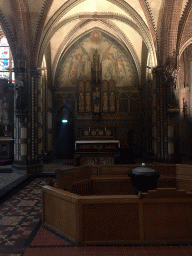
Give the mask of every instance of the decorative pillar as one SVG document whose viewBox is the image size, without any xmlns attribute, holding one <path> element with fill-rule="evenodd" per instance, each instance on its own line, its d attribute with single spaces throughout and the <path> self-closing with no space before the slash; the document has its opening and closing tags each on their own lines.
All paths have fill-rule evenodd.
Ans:
<svg viewBox="0 0 192 256">
<path fill-rule="evenodd" d="M 39 76 L 38 83 L 39 87 L 38 85 L 38 153 L 39 157 L 42 157 L 43 155 L 43 125 L 42 110 L 43 112 L 43 90 L 42 86 L 43 82 L 43 76 Z"/>
<path fill-rule="evenodd" d="M 176 79 L 178 74 L 178 70 L 173 66 L 166 66 L 162 67 L 157 67 L 153 69 L 153 84 L 154 82 L 153 89 L 153 132 L 154 136 L 153 137 L 153 147 L 157 160 L 163 162 L 172 161 L 174 153 L 174 121 L 175 117 L 179 112 L 178 104 L 175 93 L 176 85 Z"/>
<path fill-rule="evenodd" d="M 40 166 L 38 160 L 38 121 L 37 110 L 38 112 L 37 103 L 37 96 L 38 76 L 38 72 L 34 71 L 26 70 L 26 68 L 20 68 L 15 70 L 15 76 L 16 80 L 15 89 L 15 101 L 14 105 L 15 109 L 14 118 L 14 158 L 13 169 L 17 172 L 21 173 L 34 174 L 40 171 Z"/>
<path fill-rule="evenodd" d="M 156 157 L 158 161 L 160 161 L 164 162 L 168 160 L 168 126 L 167 105 L 167 92 L 165 84 L 165 79 L 164 72 L 163 68 L 159 67 L 157 67 L 153 69 L 154 82 L 156 83 L 153 86 L 153 135 L 154 133 L 153 142 L 154 152 Z"/>
<path fill-rule="evenodd" d="M 27 139 L 28 135 L 27 133 L 28 111 L 28 94 L 27 89 L 28 91 L 27 80 L 27 73 L 23 70 L 16 70 L 15 75 L 15 80 L 16 82 L 14 90 L 14 144 L 14 161 L 13 168 L 17 170 L 17 172 L 26 173 L 27 173 L 26 164 L 27 166 L 27 143 L 28 143 Z"/>
</svg>

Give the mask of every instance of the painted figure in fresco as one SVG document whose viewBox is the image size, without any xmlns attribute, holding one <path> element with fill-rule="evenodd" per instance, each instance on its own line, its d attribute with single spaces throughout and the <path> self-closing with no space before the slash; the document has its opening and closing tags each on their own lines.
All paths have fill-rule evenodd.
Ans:
<svg viewBox="0 0 192 256">
<path fill-rule="evenodd" d="M 72 81 L 70 82 L 74 82 L 76 80 L 83 79 L 85 75 L 85 66 L 83 60 L 83 55 L 79 53 L 79 55 L 78 53 L 75 57 L 75 60 L 73 66 L 73 70 L 71 72 L 71 76 L 72 76 L 70 80 Z"/>
<path fill-rule="evenodd" d="M 88 92 L 89 91 L 90 93 L 91 89 L 91 82 L 90 81 L 86 81 L 85 84 L 85 91 Z"/>
<path fill-rule="evenodd" d="M 87 78 L 86 73 L 86 66 L 87 62 L 90 62 L 90 57 L 86 50 L 81 46 L 80 47 L 83 53 L 78 53 L 72 56 L 71 55 L 71 59 L 69 69 L 69 76 L 71 77 L 70 80 L 73 84 L 74 83 L 77 81 L 81 80 L 85 80 Z"/>
<path fill-rule="evenodd" d="M 91 94 L 92 93 L 88 92 L 86 94 L 86 112 L 91 112 Z"/>
<path fill-rule="evenodd" d="M 84 96 L 82 92 L 80 92 L 79 97 L 79 112 L 82 112 L 80 113 L 84 112 Z"/>
<path fill-rule="evenodd" d="M 98 87 L 97 85 L 94 92 L 93 90 L 93 100 L 94 112 L 96 113 L 100 112 L 100 92 Z"/>
<path fill-rule="evenodd" d="M 103 95 L 102 100 L 103 108 L 103 112 L 108 112 L 108 81 L 104 80 L 102 82 L 102 88 L 101 86 L 102 90 L 102 97 Z"/>
<path fill-rule="evenodd" d="M 108 94 L 109 93 L 105 92 L 103 94 L 103 112 L 108 112 Z"/>
<path fill-rule="evenodd" d="M 114 80 L 110 80 L 109 83 L 109 91 L 114 91 L 115 87 L 115 81 Z"/>
<path fill-rule="evenodd" d="M 109 99 L 110 107 L 110 112 L 114 112 L 115 110 L 115 94 L 116 93 L 112 92 L 111 91 Z"/>
<path fill-rule="evenodd" d="M 83 81 L 79 81 L 78 86 L 79 91 L 83 91 L 84 93 L 84 82 Z"/>
<path fill-rule="evenodd" d="M 108 81 L 104 80 L 102 82 L 102 91 L 108 91 Z"/>
<path fill-rule="evenodd" d="M 110 77 L 120 78 L 121 73 L 124 71 L 126 74 L 125 64 L 124 66 L 122 55 L 117 51 L 114 53 L 110 53 L 111 45 L 105 52 L 103 56 L 103 57 L 102 61 L 107 59 L 109 61 L 107 67 L 107 72 L 112 76 Z"/>
<path fill-rule="evenodd" d="M 98 31 L 93 31 L 90 36 L 91 41 L 93 41 L 95 43 L 101 43 L 102 39 L 102 36 L 100 32 Z"/>
</svg>

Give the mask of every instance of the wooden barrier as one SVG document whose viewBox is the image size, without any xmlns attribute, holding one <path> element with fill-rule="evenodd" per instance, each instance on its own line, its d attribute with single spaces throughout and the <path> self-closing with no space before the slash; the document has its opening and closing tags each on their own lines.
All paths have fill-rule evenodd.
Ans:
<svg viewBox="0 0 192 256">
<path fill-rule="evenodd" d="M 113 195 L 117 194 L 121 195 L 126 194 L 134 194 L 134 189 L 131 184 L 131 180 L 127 173 L 135 167 L 135 165 L 116 165 L 114 166 L 100 166 L 94 167 L 94 173 L 97 173 L 97 175 L 92 175 L 92 167 L 83 166 L 71 168 L 67 170 L 56 170 L 57 187 L 75 193 L 79 195 Z M 175 165 L 160 165 L 164 171 L 159 170 L 159 165 L 157 166 L 151 165 L 151 168 L 158 169 L 159 173 L 167 173 L 167 175 L 160 175 L 157 184 L 157 188 L 176 188 Z"/>
<path fill-rule="evenodd" d="M 55 171 L 57 182 L 57 187 L 61 189 L 62 189 L 73 192 L 72 191 L 73 187 L 73 184 L 83 181 L 89 180 L 90 179 L 92 170 L 91 167 L 86 167 L 76 167 L 65 170 L 57 170 Z"/>
<path fill-rule="evenodd" d="M 43 222 L 50 226 L 54 228 L 59 232 L 61 232 L 65 234 L 68 238 L 74 241 L 78 240 L 79 239 L 78 218 L 79 211 L 78 206 L 78 196 L 67 191 L 64 191 L 60 189 L 49 186 L 44 186 L 42 192 L 43 210 L 43 214 L 42 218 Z"/>
<path fill-rule="evenodd" d="M 190 192 L 188 191 L 192 191 L 192 165 L 181 164 L 177 164 L 176 167 L 176 171 L 177 185 L 178 189 L 180 189 Z"/>
<path fill-rule="evenodd" d="M 43 222 L 59 232 L 61 232 L 70 239 L 78 243 L 83 244 L 134 244 L 141 243 L 145 244 L 178 243 L 188 243 L 192 242 L 192 193 L 188 193 L 174 189 L 160 189 L 141 194 L 141 196 L 133 195 L 80 196 L 72 193 L 48 186 L 44 186 L 42 190 L 43 204 Z"/>
<path fill-rule="evenodd" d="M 108 165 L 100 166 L 83 166 L 75 167 L 67 169 L 61 170 L 63 169 L 56 170 L 56 175 L 61 175 L 60 171 L 61 172 L 63 173 L 75 171 L 84 175 L 81 171 L 82 170 L 88 170 L 90 171 L 92 176 L 111 175 L 127 175 L 129 171 L 130 171 L 134 168 L 141 166 L 142 165 L 136 164 L 132 165 L 130 164 L 128 165 L 112 165 L 106 166 Z M 160 176 L 167 176 L 176 177 L 176 165 L 172 164 L 147 164 L 145 165 L 159 172 Z M 66 174 L 61 174 L 64 175 Z"/>
<path fill-rule="evenodd" d="M 126 174 L 134 168 L 142 166 L 138 164 L 131 165 L 131 164 L 128 165 L 117 165 L 105 166 L 107 165 L 102 166 L 98 166 L 98 174 L 99 176 L 104 175 L 128 175 Z M 167 176 L 176 177 L 176 165 L 172 164 L 146 164 L 146 166 L 151 168 L 159 172 L 160 176 Z"/>
</svg>

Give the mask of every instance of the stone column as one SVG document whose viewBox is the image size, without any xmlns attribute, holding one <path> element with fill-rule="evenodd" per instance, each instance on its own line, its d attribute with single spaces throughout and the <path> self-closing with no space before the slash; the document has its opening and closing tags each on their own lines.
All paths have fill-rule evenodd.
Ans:
<svg viewBox="0 0 192 256">
<path fill-rule="evenodd" d="M 153 80 L 154 78 L 153 85 L 153 146 L 154 152 L 158 161 L 160 161 L 164 162 L 168 160 L 168 126 L 167 105 L 167 89 L 165 85 L 165 79 L 164 72 L 163 68 L 159 67 L 153 69 Z"/>
<path fill-rule="evenodd" d="M 17 70 L 15 74 L 15 78 L 14 99 L 14 158 L 13 169 L 20 173 L 27 173 L 27 167 L 26 169 L 27 163 L 27 126 L 28 118 L 27 101 L 28 97 L 27 92 L 28 88 L 27 79 L 27 73 L 22 70 Z M 26 104 L 22 105 L 22 101 L 24 97 L 25 99 L 25 103 Z"/>
<path fill-rule="evenodd" d="M 14 160 L 13 167 L 16 172 L 23 173 L 33 174 L 40 171 L 40 166 L 38 160 L 38 133 L 37 102 L 37 97 L 38 75 L 38 71 L 29 71 L 25 70 L 17 70 L 15 75 L 16 77 L 15 93 L 15 97 L 14 130 Z"/>
</svg>

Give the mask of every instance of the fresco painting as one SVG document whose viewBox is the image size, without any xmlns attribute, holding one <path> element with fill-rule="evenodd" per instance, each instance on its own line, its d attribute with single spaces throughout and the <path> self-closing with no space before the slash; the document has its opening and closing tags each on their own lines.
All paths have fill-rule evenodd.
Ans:
<svg viewBox="0 0 192 256">
<path fill-rule="evenodd" d="M 59 65 L 59 69 L 57 75 L 57 83 L 61 86 L 76 87 L 80 80 L 84 81 L 88 80 L 92 81 L 91 70 L 93 64 L 93 60 L 94 52 L 97 51 L 99 55 L 100 60 L 100 65 L 102 68 L 102 80 L 106 80 L 108 81 L 112 79 L 115 81 L 117 87 L 126 86 L 133 86 L 136 82 L 137 78 L 137 74 L 132 57 L 126 53 L 120 45 L 114 40 L 100 31 L 93 31 L 71 46 L 67 53 L 61 58 Z"/>
</svg>

